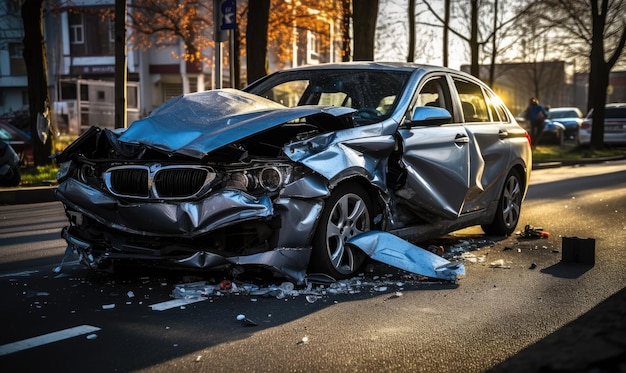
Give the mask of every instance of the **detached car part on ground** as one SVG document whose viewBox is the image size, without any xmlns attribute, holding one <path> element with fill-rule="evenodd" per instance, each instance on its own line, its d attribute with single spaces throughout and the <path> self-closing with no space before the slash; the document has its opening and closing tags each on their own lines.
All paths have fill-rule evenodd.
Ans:
<svg viewBox="0 0 626 373">
<path fill-rule="evenodd" d="M 352 63 L 297 68 L 272 74 L 241 90 L 226 89 L 191 94 L 169 100 L 146 118 L 133 123 L 128 129 L 114 131 L 93 127 L 55 157 L 61 165 L 57 197 L 63 202 L 70 224 L 61 234 L 84 263 L 99 269 L 118 259 L 198 269 L 264 267 L 302 284 L 307 273 L 323 273 L 339 279 L 355 275 L 367 256 L 427 276 L 453 280 L 464 271 L 461 265 L 455 265 L 406 241 L 416 242 L 479 223 L 488 234 L 509 235 L 516 229 L 531 170 L 531 154 L 528 136 L 493 92 L 478 80 L 454 70 L 408 64 Z"/>
</svg>

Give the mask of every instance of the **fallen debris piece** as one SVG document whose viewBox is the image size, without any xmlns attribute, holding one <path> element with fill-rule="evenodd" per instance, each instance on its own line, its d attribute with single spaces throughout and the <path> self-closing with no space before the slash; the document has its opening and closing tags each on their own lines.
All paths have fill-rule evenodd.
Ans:
<svg viewBox="0 0 626 373">
<path fill-rule="evenodd" d="M 113 309 L 115 308 L 115 304 L 105 304 L 107 305 L 102 305 L 102 309 L 105 310 Z"/>
<path fill-rule="evenodd" d="M 206 300 L 208 299 L 204 297 L 196 297 L 194 298 L 176 299 L 169 301 L 164 302 L 155 304 L 149 306 L 152 310 L 157 311 L 161 311 L 182 306 L 183 305 L 189 304 Z"/>
<path fill-rule="evenodd" d="M 543 230 L 543 228 L 539 227 L 535 227 L 531 225 L 526 225 L 523 232 L 519 233 L 520 236 L 524 238 L 546 238 L 550 237 L 550 233 Z"/>
<path fill-rule="evenodd" d="M 400 269 L 428 277 L 452 281 L 456 281 L 459 276 L 466 275 L 463 263 L 453 263 L 429 251 L 412 244 L 390 233 L 378 231 L 369 231 L 352 237 L 348 240 L 348 244 L 358 247 L 373 259 Z"/>
<path fill-rule="evenodd" d="M 583 239 L 576 237 L 562 237 L 562 262 L 570 262 L 595 265 L 595 239 L 591 238 Z"/>
<path fill-rule="evenodd" d="M 492 268 L 497 268 L 510 269 L 511 267 L 505 264 L 504 260 L 502 259 L 500 259 L 490 263 L 489 266 Z"/>
</svg>

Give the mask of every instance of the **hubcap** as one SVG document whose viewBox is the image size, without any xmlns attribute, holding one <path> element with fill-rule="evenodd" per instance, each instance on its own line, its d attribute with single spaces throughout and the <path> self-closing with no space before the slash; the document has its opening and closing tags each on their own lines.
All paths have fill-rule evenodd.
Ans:
<svg viewBox="0 0 626 373">
<path fill-rule="evenodd" d="M 502 205 L 503 220 L 508 228 L 517 225 L 520 214 L 521 200 L 521 191 L 520 184 L 517 178 L 513 176 L 510 176 L 504 189 Z"/>
<path fill-rule="evenodd" d="M 365 203 L 362 198 L 355 194 L 346 194 L 339 199 L 332 209 L 326 228 L 326 241 L 328 254 L 334 268 L 339 272 L 343 274 L 349 274 L 355 271 L 358 264 L 355 260 L 355 253 L 352 248 L 346 246 L 346 242 L 352 237 L 369 230 L 370 219 L 369 212 Z"/>
</svg>

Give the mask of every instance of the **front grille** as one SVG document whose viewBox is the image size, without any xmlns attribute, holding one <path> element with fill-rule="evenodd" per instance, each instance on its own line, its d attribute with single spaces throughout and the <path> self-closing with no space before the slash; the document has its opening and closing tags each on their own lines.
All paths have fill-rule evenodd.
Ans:
<svg viewBox="0 0 626 373">
<path fill-rule="evenodd" d="M 189 196 L 196 194 L 204 185 L 207 175 L 207 170 L 196 168 L 191 169 L 187 168 L 173 168 L 169 169 L 165 169 L 157 173 L 154 178 L 154 187 L 160 197 L 165 198 L 177 198 Z"/>
<path fill-rule="evenodd" d="M 150 197 L 150 193 L 148 179 L 148 170 L 139 168 L 132 168 L 128 169 L 116 169 L 110 173 L 111 179 L 109 189 L 116 194 L 121 195 L 136 197 L 146 198 Z"/>
<path fill-rule="evenodd" d="M 159 164 L 152 165 L 132 165 L 111 167 L 104 174 L 105 184 L 110 192 L 116 196 L 145 199 L 149 198 L 162 199 L 188 199 L 196 197 L 210 190 L 211 184 L 216 175 L 211 167 L 183 165 L 169 166 L 163 166 Z"/>
</svg>

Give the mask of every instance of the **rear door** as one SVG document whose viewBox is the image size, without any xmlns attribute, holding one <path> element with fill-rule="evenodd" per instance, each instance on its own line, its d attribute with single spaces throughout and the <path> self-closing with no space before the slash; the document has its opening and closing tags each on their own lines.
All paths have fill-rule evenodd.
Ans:
<svg viewBox="0 0 626 373">
<path fill-rule="evenodd" d="M 472 145 L 463 124 L 458 122 L 460 117 L 455 108 L 447 75 L 442 73 L 427 76 L 419 87 L 414 106 L 434 106 L 446 109 L 453 115 L 453 123 L 439 126 L 404 126 L 399 129 L 403 148 L 403 162 L 406 167 L 407 179 L 403 187 L 396 191 L 399 201 L 419 210 L 424 210 L 447 219 L 457 219 L 463 208 L 464 200 L 470 186 L 469 179 L 470 149 Z"/>
<path fill-rule="evenodd" d="M 460 76 L 452 76 L 453 86 L 456 93 L 451 96 L 458 98 L 463 116 L 462 121 L 469 139 L 469 186 L 465 198 L 464 213 L 483 210 L 491 203 L 498 200 L 504 179 L 510 167 L 511 154 L 509 137 L 513 131 L 512 120 L 503 107 L 503 103 L 495 95 L 480 84 Z"/>
</svg>

